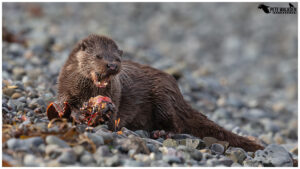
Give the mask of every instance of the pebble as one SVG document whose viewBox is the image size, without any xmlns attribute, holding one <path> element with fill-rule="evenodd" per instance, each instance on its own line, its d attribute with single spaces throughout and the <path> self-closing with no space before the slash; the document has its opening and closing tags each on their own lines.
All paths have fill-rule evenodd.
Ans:
<svg viewBox="0 0 300 169">
<path fill-rule="evenodd" d="M 85 165 L 92 165 L 90 164 L 95 163 L 95 161 L 92 154 L 88 152 L 85 152 L 80 158 L 80 162 L 84 164 Z"/>
<path fill-rule="evenodd" d="M 105 144 L 111 143 L 113 140 L 113 134 L 109 132 L 104 132 L 100 130 L 99 130 L 95 133 L 98 135 L 102 137 Z"/>
<path fill-rule="evenodd" d="M 223 145 L 219 144 L 214 144 L 216 143 L 212 144 L 210 148 L 212 152 L 212 153 L 216 154 L 220 154 L 219 155 L 224 153 L 225 149 L 224 149 Z"/>
<path fill-rule="evenodd" d="M 115 167 L 120 165 L 121 164 L 120 157 L 118 155 L 114 155 L 114 156 L 106 158 L 105 164 L 110 167 Z"/>
<path fill-rule="evenodd" d="M 192 158 L 197 161 L 201 161 L 203 157 L 202 153 L 199 151 L 193 151 L 193 153 L 191 155 Z"/>
<path fill-rule="evenodd" d="M 99 158 L 111 156 L 112 154 L 110 151 L 108 146 L 104 145 L 99 147 L 98 147 L 94 155 L 94 156 L 96 160 L 99 156 Z"/>
<path fill-rule="evenodd" d="M 3 94 L 4 94 L 8 96 L 12 96 L 14 94 L 15 90 L 14 88 L 5 88 L 2 90 Z"/>
<path fill-rule="evenodd" d="M 244 160 L 246 159 L 247 155 L 245 151 L 243 149 L 239 148 L 230 147 L 230 148 L 226 150 L 225 155 L 231 159 L 234 163 L 238 163 L 238 164 L 242 165 Z"/>
<path fill-rule="evenodd" d="M 254 160 L 260 162 L 265 166 L 284 167 L 292 167 L 293 165 L 293 161 L 291 157 L 287 151 L 286 150 L 286 149 L 279 145 L 274 144 L 270 144 L 263 150 L 259 150 L 255 152 L 255 156 Z"/>
<path fill-rule="evenodd" d="M 163 146 L 168 147 L 177 147 L 178 145 L 176 140 L 171 139 L 167 139 L 163 141 Z"/>
<path fill-rule="evenodd" d="M 30 138 L 22 140 L 13 138 L 8 140 L 6 143 L 6 144 L 10 150 L 11 149 L 15 151 L 28 151 L 28 152 L 33 150 L 33 151 L 37 149 L 38 146 L 44 143 L 44 140 L 42 138 L 38 137 L 33 137 L 31 138 Z"/>
<path fill-rule="evenodd" d="M 83 133 L 90 139 L 93 141 L 96 146 L 96 147 L 100 147 L 99 146 L 104 144 L 104 139 L 102 138 L 103 137 L 97 134 L 84 132 L 86 133 Z"/>
<path fill-rule="evenodd" d="M 69 148 L 70 146 L 63 140 L 55 136 L 50 135 L 46 137 L 46 142 L 47 144 L 51 144 L 58 145 L 60 147 L 65 148 Z"/>
<path fill-rule="evenodd" d="M 174 163 L 178 163 L 179 164 L 183 163 L 183 160 L 178 157 L 174 156 L 167 155 L 163 156 L 163 159 L 162 160 L 170 164 Z"/>
<path fill-rule="evenodd" d="M 15 93 L 10 97 L 13 99 L 17 99 L 23 96 L 22 95 L 21 93 Z"/>
<path fill-rule="evenodd" d="M 73 149 L 67 149 L 67 150 L 62 152 L 62 154 L 58 157 L 57 161 L 58 159 L 58 162 L 68 164 L 74 164 L 76 161 L 76 155 L 74 151 L 71 150 Z"/>
</svg>

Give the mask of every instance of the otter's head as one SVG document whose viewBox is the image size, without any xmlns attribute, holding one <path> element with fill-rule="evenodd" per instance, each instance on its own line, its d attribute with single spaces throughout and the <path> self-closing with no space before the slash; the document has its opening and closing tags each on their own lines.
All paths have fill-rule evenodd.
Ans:
<svg viewBox="0 0 300 169">
<path fill-rule="evenodd" d="M 121 68 L 121 62 L 122 50 L 119 50 L 115 42 L 109 38 L 103 36 L 95 35 L 91 35 L 81 41 L 77 47 L 78 51 L 76 55 L 77 61 L 78 59 L 80 73 L 85 77 L 90 79 L 93 81 L 94 85 L 100 88 L 105 88 L 109 84 L 112 77 L 119 73 Z"/>
</svg>

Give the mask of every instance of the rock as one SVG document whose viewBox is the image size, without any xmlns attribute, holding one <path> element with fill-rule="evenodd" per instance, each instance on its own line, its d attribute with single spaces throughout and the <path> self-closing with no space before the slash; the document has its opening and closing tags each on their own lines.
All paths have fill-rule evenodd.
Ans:
<svg viewBox="0 0 300 169">
<path fill-rule="evenodd" d="M 183 163 L 183 159 L 180 158 L 175 156 L 166 155 L 162 157 L 164 158 L 162 160 L 170 164 L 174 163 L 178 163 L 179 164 Z"/>
<path fill-rule="evenodd" d="M 14 93 L 11 97 L 13 99 L 17 99 L 21 97 L 22 95 L 23 94 L 16 92 L 18 93 Z"/>
<path fill-rule="evenodd" d="M 259 150 L 255 152 L 255 156 L 254 160 L 260 162 L 265 166 L 270 166 L 281 167 L 285 166 L 288 167 L 292 167 L 293 165 L 293 161 L 286 149 L 279 145 L 271 144 L 272 145 L 268 145 L 264 150 Z"/>
<path fill-rule="evenodd" d="M 210 148 L 212 152 L 212 153 L 221 155 L 222 154 L 223 154 L 225 150 L 223 146 L 224 145 L 218 144 L 214 144 L 216 143 L 212 144 Z"/>
<path fill-rule="evenodd" d="M 74 151 L 71 150 L 73 149 L 67 149 L 67 150 L 62 152 L 62 154 L 58 157 L 57 161 L 58 159 L 58 162 L 68 164 L 74 164 L 76 161 L 76 155 Z"/>
<path fill-rule="evenodd" d="M 293 148 L 290 152 L 296 155 L 298 155 L 298 147 L 294 147 L 296 148 Z"/>
<path fill-rule="evenodd" d="M 47 145 L 45 149 L 45 154 L 51 159 L 56 159 L 57 157 L 61 155 L 63 149 L 57 145 L 53 144 L 49 144 L 51 145 Z"/>
<path fill-rule="evenodd" d="M 96 147 L 100 147 L 99 146 L 104 144 L 104 138 L 103 140 L 102 136 L 92 133 L 89 133 L 85 132 L 84 134 L 90 139 L 93 141 L 96 146 Z"/>
<path fill-rule="evenodd" d="M 15 90 L 14 88 L 5 88 L 2 90 L 3 94 L 4 94 L 8 96 L 12 96 L 14 94 Z"/>
<path fill-rule="evenodd" d="M 72 147 L 73 150 L 77 156 L 80 156 L 82 154 L 84 154 L 82 153 L 86 150 L 85 149 L 84 147 L 80 145 L 75 145 L 77 146 Z"/>
<path fill-rule="evenodd" d="M 105 161 L 106 166 L 113 167 L 119 166 L 121 164 L 120 157 L 117 155 L 115 155 L 111 157 L 108 157 Z"/>
<path fill-rule="evenodd" d="M 26 73 L 25 69 L 20 67 L 16 67 L 14 68 L 13 69 L 13 73 L 17 80 L 21 80 L 22 79 L 22 75 L 23 77 Z"/>
<path fill-rule="evenodd" d="M 203 156 L 201 152 L 199 151 L 193 151 L 191 154 L 191 156 L 194 160 L 199 161 L 201 161 Z"/>
<path fill-rule="evenodd" d="M 205 145 L 204 141 L 200 140 L 202 139 L 191 139 L 190 138 L 186 139 L 178 140 L 178 144 L 181 145 L 187 145 L 185 146 L 190 147 L 196 149 L 201 149 L 205 148 L 206 145 Z"/>
<path fill-rule="evenodd" d="M 219 163 L 219 165 L 223 165 L 228 167 L 232 165 L 233 163 L 234 162 L 230 159 L 226 157 L 221 157 L 223 158 L 218 159 Z"/>
<path fill-rule="evenodd" d="M 245 151 L 243 149 L 239 148 L 230 147 L 230 148 L 226 150 L 225 155 L 231 159 L 234 163 L 240 163 L 238 164 L 242 165 L 244 160 L 246 159 L 247 155 Z"/>
<path fill-rule="evenodd" d="M 157 160 L 159 161 L 155 161 L 151 162 L 150 166 L 153 167 L 170 167 L 169 163 L 167 163 L 161 160 Z"/>
<path fill-rule="evenodd" d="M 104 157 L 108 157 L 112 155 L 112 154 L 109 149 L 108 146 L 104 145 L 99 147 L 98 148 L 94 154 L 94 157 L 95 159 Z"/>
<path fill-rule="evenodd" d="M 129 159 L 127 160 L 128 159 L 124 160 L 124 164 L 121 166 L 126 167 L 145 167 L 146 166 L 145 163 L 141 162 L 142 161 L 137 161 Z"/>
<path fill-rule="evenodd" d="M 243 162 L 243 166 L 246 167 L 262 167 L 262 164 L 261 166 L 260 162 L 253 160 L 253 158 L 246 158 Z"/>
<path fill-rule="evenodd" d="M 163 146 L 168 147 L 177 147 L 178 145 L 176 140 L 170 139 L 165 139 L 167 140 L 163 141 Z"/>
<path fill-rule="evenodd" d="M 134 132 L 140 136 L 140 137 L 145 138 L 149 138 L 150 136 L 150 135 L 147 131 L 143 130 L 137 130 Z"/>
<path fill-rule="evenodd" d="M 133 136 L 129 136 L 128 138 L 125 138 L 117 140 L 117 142 L 121 147 L 120 146 L 121 151 L 125 152 L 129 152 L 127 151 L 131 150 L 133 151 L 133 154 L 143 153 L 148 154 L 150 154 L 150 152 L 145 142 L 142 138 Z"/>
<path fill-rule="evenodd" d="M 136 133 L 132 131 L 127 129 L 128 128 L 122 127 L 121 130 L 122 131 L 124 135 L 128 136 L 131 135 L 138 136 L 138 137 L 140 136 Z"/>
<path fill-rule="evenodd" d="M 149 163 L 150 165 L 151 160 L 150 156 L 143 154 L 135 154 L 134 156 L 133 154 L 133 158 L 137 161 L 140 161 L 145 163 Z"/>
<path fill-rule="evenodd" d="M 218 141 L 216 138 L 210 137 L 204 137 L 203 140 L 206 146 L 206 147 L 210 147 L 210 146 Z"/>
<path fill-rule="evenodd" d="M 95 133 L 98 135 L 102 137 L 105 144 L 108 144 L 112 142 L 113 140 L 113 134 L 109 132 L 104 132 L 100 130 L 99 130 Z"/>
<path fill-rule="evenodd" d="M 284 144 L 285 142 L 284 138 L 280 135 L 282 134 L 276 133 L 274 137 L 274 139 L 277 145 L 278 144 Z"/>
<path fill-rule="evenodd" d="M 146 144 L 150 152 L 157 152 L 158 150 L 158 149 L 155 145 L 147 143 L 148 144 Z"/>
<path fill-rule="evenodd" d="M 95 161 L 91 153 L 87 152 L 85 152 L 80 158 L 80 162 L 84 164 L 85 165 L 89 165 L 93 163 L 95 163 Z"/>
<path fill-rule="evenodd" d="M 38 150 L 38 146 L 44 143 L 43 139 L 39 137 L 33 137 L 31 138 L 30 138 L 23 140 L 13 138 L 8 140 L 6 143 L 9 149 L 11 149 L 15 151 L 36 151 Z"/>
<path fill-rule="evenodd" d="M 24 158 L 24 166 L 36 167 L 43 166 L 43 162 L 44 163 L 42 159 L 35 156 L 31 154 L 26 154 Z"/>
<path fill-rule="evenodd" d="M 59 138 L 55 136 L 51 135 L 50 135 L 46 137 L 46 142 L 47 144 L 51 144 L 58 145 L 60 147 L 64 148 L 68 148 L 70 147 L 66 142 Z"/>
</svg>

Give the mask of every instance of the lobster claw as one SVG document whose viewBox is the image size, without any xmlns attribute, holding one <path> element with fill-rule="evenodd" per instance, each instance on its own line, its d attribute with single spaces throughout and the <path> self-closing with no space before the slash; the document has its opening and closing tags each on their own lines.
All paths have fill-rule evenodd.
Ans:
<svg viewBox="0 0 300 169">
<path fill-rule="evenodd" d="M 46 114 L 49 120 L 51 120 L 55 118 L 64 118 L 69 119 L 69 118 L 71 114 L 71 109 L 70 105 L 66 102 L 64 102 L 64 106 L 62 109 L 60 105 L 54 102 L 52 102 L 52 104 L 51 102 L 47 108 L 47 110 Z"/>
</svg>

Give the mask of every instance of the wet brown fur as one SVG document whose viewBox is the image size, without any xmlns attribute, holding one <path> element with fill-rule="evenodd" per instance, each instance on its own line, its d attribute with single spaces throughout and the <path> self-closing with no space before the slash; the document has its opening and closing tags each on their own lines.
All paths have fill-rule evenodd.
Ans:
<svg viewBox="0 0 300 169">
<path fill-rule="evenodd" d="M 110 97 L 117 107 L 119 111 L 117 116 L 121 119 L 119 127 L 124 126 L 132 130 L 136 130 L 141 129 L 150 131 L 162 129 L 176 133 L 189 133 L 201 138 L 210 136 L 222 140 L 228 141 L 230 146 L 241 147 L 247 151 L 255 151 L 259 149 L 263 149 L 263 147 L 248 139 L 226 130 L 207 118 L 206 116 L 197 111 L 192 109 L 185 101 L 179 89 L 175 79 L 170 75 L 146 65 L 139 64 L 131 61 L 122 61 L 120 70 L 118 74 L 114 75 L 109 84 L 106 88 L 97 88 L 93 83 L 88 72 L 94 69 L 89 67 L 96 63 L 101 70 L 103 67 L 100 62 L 95 63 L 92 61 L 87 65 L 83 65 L 79 66 L 81 61 L 79 61 L 81 56 L 78 57 L 78 53 L 82 50 L 82 45 L 89 48 L 88 52 L 105 52 L 108 54 L 115 54 L 110 56 L 113 58 L 117 53 L 121 54 L 116 44 L 110 39 L 103 36 L 92 35 L 78 43 L 71 53 L 60 73 L 58 82 L 58 98 L 60 102 L 66 101 L 71 104 L 73 110 L 77 110 L 81 106 L 83 102 L 94 96 L 101 95 Z M 88 71 L 82 70 L 87 66 Z M 102 62 L 108 61 L 105 58 Z M 111 57 L 109 61 L 114 61 Z"/>
</svg>

